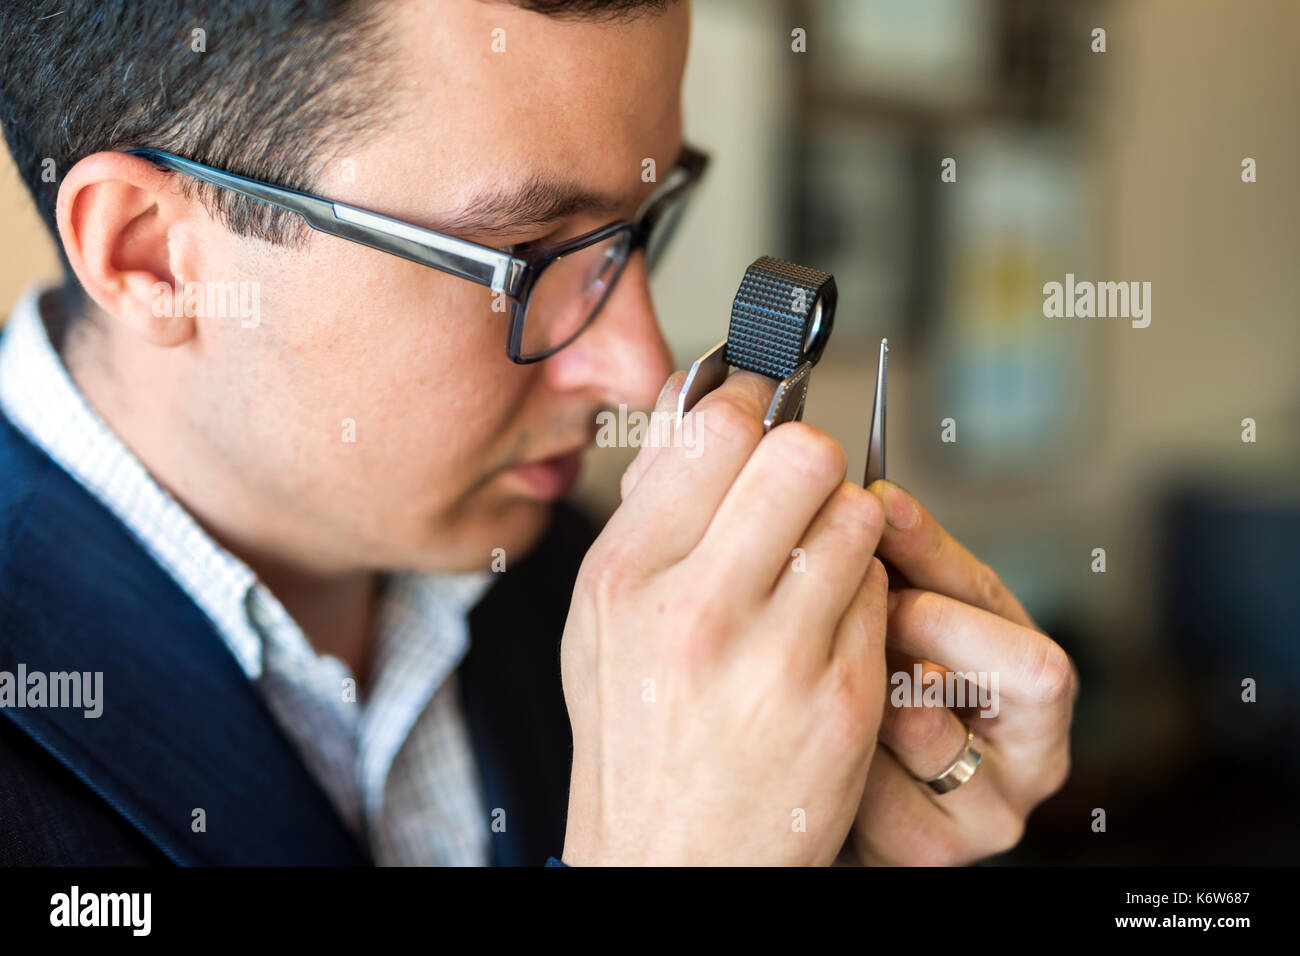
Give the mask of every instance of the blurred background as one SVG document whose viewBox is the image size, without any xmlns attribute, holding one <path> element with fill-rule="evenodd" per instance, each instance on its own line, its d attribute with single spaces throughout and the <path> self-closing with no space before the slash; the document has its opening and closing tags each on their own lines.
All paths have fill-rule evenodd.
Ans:
<svg viewBox="0 0 1300 956">
<path fill-rule="evenodd" d="M 833 272 L 840 290 L 833 338 L 813 377 L 805 419 L 834 434 L 848 449 L 850 478 L 862 474 L 879 338 L 890 337 L 889 476 L 916 493 L 957 537 L 990 563 L 1080 667 L 1082 689 L 1073 731 L 1075 766 L 1068 786 L 1033 815 L 1024 843 L 997 863 L 1288 863 L 1300 858 L 1300 312 L 1295 291 L 1300 235 L 1300 7 L 1296 0 L 1077 0 L 697 0 L 685 91 L 687 139 L 711 152 L 714 163 L 655 281 L 656 305 L 682 368 L 725 334 L 732 296 L 747 264 L 766 253 Z M 5 155 L 0 160 L 0 295 L 4 311 L 33 278 L 56 275 L 54 255 Z M 1044 318 L 1044 282 L 1151 282 L 1150 327 L 1119 318 Z M 578 494 L 597 517 L 612 511 L 631 450 L 595 449 Z M 1106 833 L 1093 832 L 1094 808 L 1106 810 Z M 1242 182 L 1245 158 L 1256 161 L 1257 182 Z M 1242 702 L 1245 679 L 1257 682 L 1257 702 Z M 955 159 L 956 182 L 941 181 L 942 163 Z M 807 52 L 793 52 L 793 30 L 803 29 Z M 1255 442 L 1242 441 L 1245 418 L 1255 420 Z M 1105 573 L 1093 571 L 1097 548 L 1105 549 Z M 1105 52 L 1094 52 L 1096 28 L 1105 30 Z M 943 441 L 944 420 L 952 419 L 956 441 Z"/>
</svg>

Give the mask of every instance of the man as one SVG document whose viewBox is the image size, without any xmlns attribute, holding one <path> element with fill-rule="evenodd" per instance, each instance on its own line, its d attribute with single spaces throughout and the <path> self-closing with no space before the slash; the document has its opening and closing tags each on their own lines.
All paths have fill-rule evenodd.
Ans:
<svg viewBox="0 0 1300 956">
<path fill-rule="evenodd" d="M 1075 676 L 1067 655 L 1035 628 L 1013 596 L 901 489 L 845 483 L 843 450 L 805 423 L 760 430 L 770 384 L 739 372 L 692 411 L 702 452 L 647 446 L 623 478 L 623 504 L 596 540 L 559 501 L 572 482 L 602 406 L 671 407 L 679 386 L 648 295 L 647 250 L 699 163 L 645 183 L 645 158 L 664 171 L 693 156 L 681 139 L 680 87 L 691 11 L 685 2 L 289 2 L 194 0 L 186 5 L 28 0 L 0 12 L 4 133 L 67 262 L 71 293 L 27 297 L 13 313 L 1 350 L 0 669 L 102 676 L 102 715 L 56 706 L 6 706 L 0 725 L 0 849 L 12 862 L 349 863 L 716 863 L 965 862 L 1012 846 L 1031 808 L 1064 781 Z M 886 707 L 886 636 L 897 659 L 1001 674 L 998 717 Z M 926 785 L 968 751 L 970 726 L 984 755 L 976 774 L 942 797 Z M 912 585 L 889 593 L 878 550 Z M 809 570 L 790 573 L 796 546 Z"/>
</svg>

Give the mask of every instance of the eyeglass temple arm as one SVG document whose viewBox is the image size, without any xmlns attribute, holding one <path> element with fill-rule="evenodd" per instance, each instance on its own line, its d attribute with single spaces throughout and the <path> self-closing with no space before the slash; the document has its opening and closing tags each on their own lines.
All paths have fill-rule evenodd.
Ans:
<svg viewBox="0 0 1300 956">
<path fill-rule="evenodd" d="M 517 291 L 525 264 L 522 260 L 496 249 L 424 229 L 363 209 L 223 171 L 163 151 L 148 149 L 126 150 L 163 168 L 184 173 L 196 179 L 263 201 L 301 216 L 316 230 L 350 240 L 490 287 L 492 291 L 512 294 Z"/>
</svg>

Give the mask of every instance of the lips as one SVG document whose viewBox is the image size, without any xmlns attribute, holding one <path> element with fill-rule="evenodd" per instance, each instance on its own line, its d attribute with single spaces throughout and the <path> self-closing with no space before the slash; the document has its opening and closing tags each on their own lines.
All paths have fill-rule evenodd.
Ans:
<svg viewBox="0 0 1300 956">
<path fill-rule="evenodd" d="M 583 460 L 583 448 L 568 453 L 512 467 L 509 471 L 534 497 L 545 500 L 557 500 L 567 493 L 577 479 Z"/>
</svg>

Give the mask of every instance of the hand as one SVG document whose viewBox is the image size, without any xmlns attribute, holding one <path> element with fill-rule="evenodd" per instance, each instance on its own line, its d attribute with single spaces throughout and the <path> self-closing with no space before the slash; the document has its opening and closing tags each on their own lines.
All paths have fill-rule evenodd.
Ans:
<svg viewBox="0 0 1300 956">
<path fill-rule="evenodd" d="M 891 674 L 901 669 L 910 674 L 916 660 L 929 669 L 997 674 L 998 710 L 993 717 L 935 707 L 896 707 L 886 703 L 878 748 L 873 759 L 851 843 L 861 863 L 945 865 L 965 863 L 1008 849 L 1019 842 L 1030 810 L 1064 783 L 1070 766 L 1068 733 L 1078 684 L 1076 671 L 1068 655 L 1039 629 L 993 571 L 950 536 L 918 501 L 892 483 L 877 481 L 868 489 L 880 499 L 887 519 L 878 552 L 911 586 L 890 593 L 888 635 Z M 956 789 L 940 796 L 916 778 L 933 778 L 948 768 L 966 745 L 964 721 L 974 731 L 984 759 L 972 778 Z"/>
<path fill-rule="evenodd" d="M 623 500 L 580 568 L 562 646 L 562 678 L 575 741 L 564 861 L 571 864 L 827 864 L 834 860 L 854 820 L 884 707 L 886 572 L 873 555 L 884 521 L 878 499 L 844 478 L 845 453 L 828 435 L 802 423 L 786 423 L 763 435 L 761 420 L 773 390 L 770 381 L 738 371 L 690 412 L 680 434 L 694 436 L 696 448 L 644 446 L 623 480 Z M 679 372 L 661 394 L 656 414 L 671 416 L 683 379 Z M 806 574 L 791 566 L 794 548 L 803 548 Z"/>
</svg>

